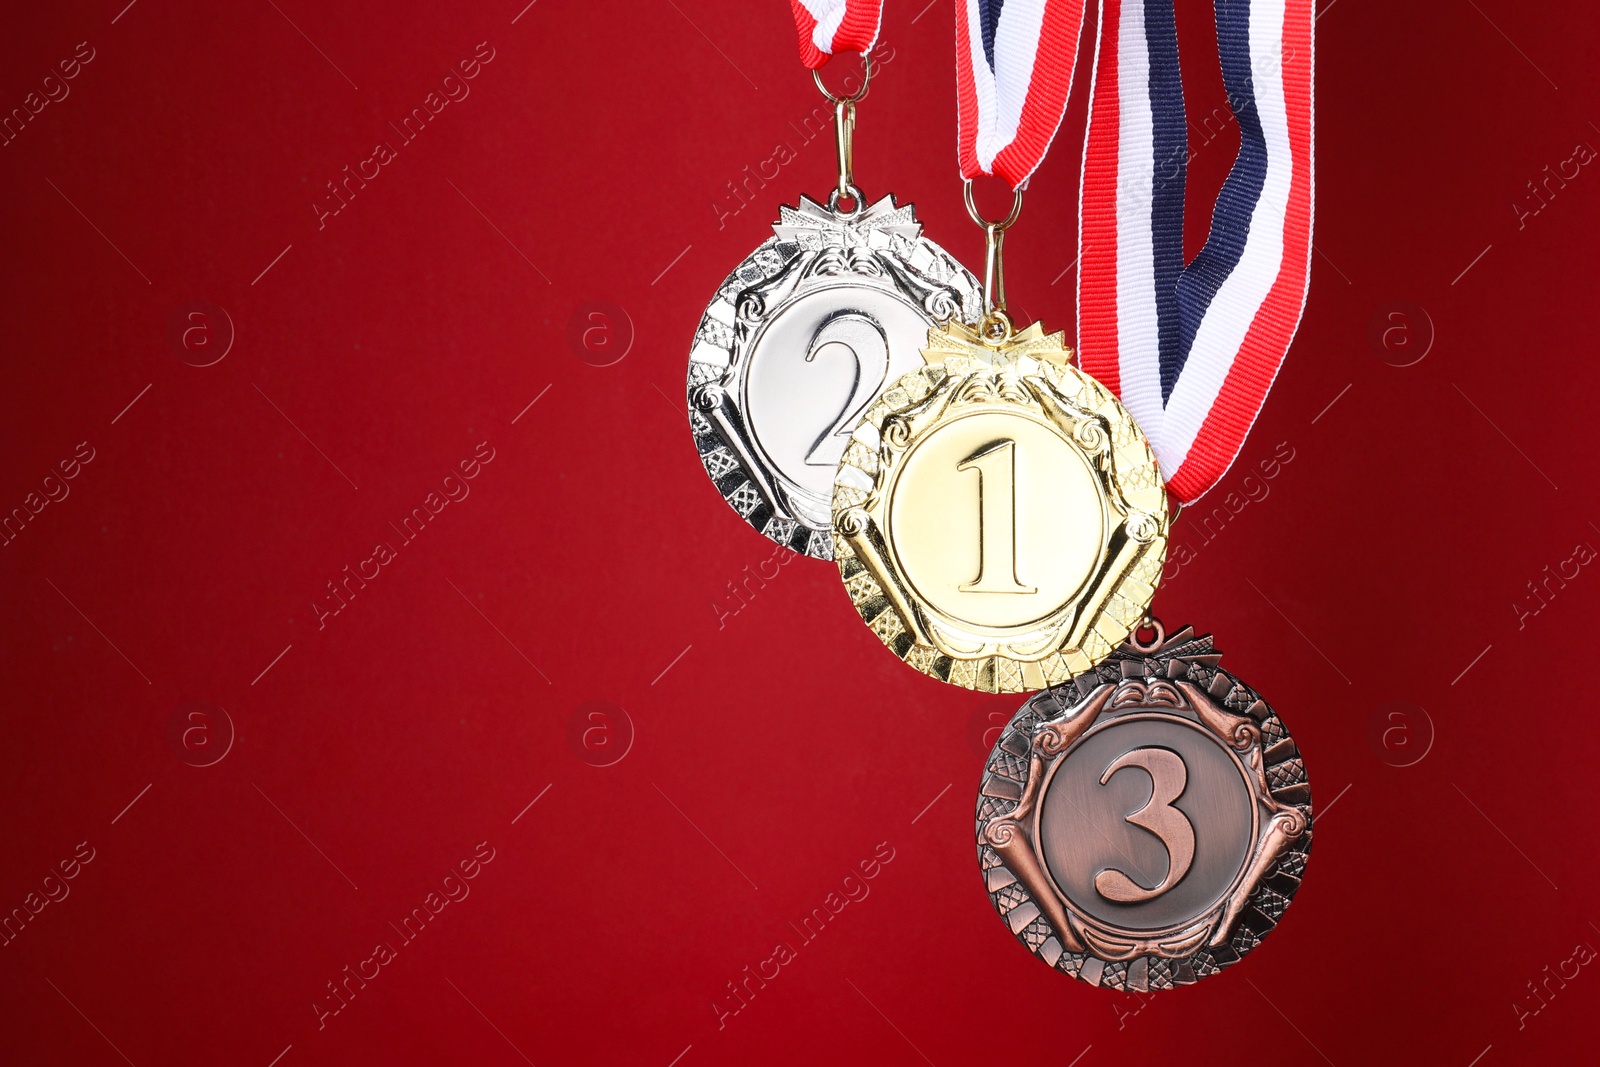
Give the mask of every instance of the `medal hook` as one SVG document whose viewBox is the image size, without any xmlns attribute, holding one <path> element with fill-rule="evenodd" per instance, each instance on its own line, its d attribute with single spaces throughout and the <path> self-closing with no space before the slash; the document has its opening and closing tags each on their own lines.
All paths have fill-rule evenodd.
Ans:
<svg viewBox="0 0 1600 1067">
<path fill-rule="evenodd" d="M 838 211 L 839 201 L 847 199 L 854 201 L 856 211 L 862 206 L 863 196 L 853 180 L 853 143 L 856 124 L 856 104 L 867 95 L 874 66 L 870 55 L 864 55 L 862 82 L 856 91 L 840 96 L 830 90 L 823 81 L 820 70 L 812 70 L 816 87 L 834 106 L 838 168 L 838 185 L 830 194 L 830 207 Z"/>
<path fill-rule="evenodd" d="M 964 184 L 964 199 L 970 218 L 985 231 L 986 245 L 984 286 L 986 306 L 986 313 L 978 331 L 985 341 L 996 345 L 1006 342 L 1012 335 L 1015 329 L 1007 313 L 1003 262 L 1003 235 L 1018 220 L 1023 202 L 1023 190 L 1014 189 L 1014 202 L 1008 215 L 999 220 L 988 220 L 983 217 L 975 202 L 972 179 L 967 179 Z"/>
</svg>

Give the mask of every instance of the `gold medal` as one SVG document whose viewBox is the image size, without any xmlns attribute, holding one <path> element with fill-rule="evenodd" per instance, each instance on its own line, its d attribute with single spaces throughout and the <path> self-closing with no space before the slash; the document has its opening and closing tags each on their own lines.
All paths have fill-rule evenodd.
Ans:
<svg viewBox="0 0 1600 1067">
<path fill-rule="evenodd" d="M 868 412 L 845 452 L 833 495 L 835 556 L 856 609 L 884 643 L 912 667 L 952 683 L 993 693 L 1039 690 L 1092 668 L 1119 646 L 1146 613 L 1162 569 L 1169 523 L 1165 493 L 1154 456 L 1129 414 L 1108 390 L 1070 364 L 1062 333 L 1045 334 L 1038 324 L 995 341 L 957 322 L 929 332 L 928 366 L 901 377 Z"/>
<path fill-rule="evenodd" d="M 1127 411 L 1103 385 L 1073 366 L 1062 333 L 1045 333 L 1038 323 L 1016 332 L 1005 314 L 1000 241 L 1020 210 L 1021 194 L 1007 220 L 983 221 L 970 201 L 969 208 L 988 234 L 986 291 L 991 308 L 976 329 L 955 321 L 929 331 L 925 367 L 900 377 L 864 415 L 843 455 L 833 494 L 834 550 L 843 580 L 860 616 L 895 654 L 921 672 L 967 688 L 1006 693 L 1039 690 L 1091 669 L 1113 652 L 1143 619 L 1161 575 L 1169 526 L 1166 492 L 1153 451 Z"/>
</svg>

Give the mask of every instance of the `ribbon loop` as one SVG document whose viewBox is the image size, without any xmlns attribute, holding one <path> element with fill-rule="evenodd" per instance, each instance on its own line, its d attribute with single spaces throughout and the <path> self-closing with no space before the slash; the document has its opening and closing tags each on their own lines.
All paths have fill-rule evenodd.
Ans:
<svg viewBox="0 0 1600 1067">
<path fill-rule="evenodd" d="M 1100 28 L 1080 195 L 1079 352 L 1082 367 L 1115 391 L 1151 441 L 1172 495 L 1185 504 L 1199 498 L 1225 476 L 1258 414 L 1299 324 L 1309 283 L 1313 189 L 1313 9 L 1311 0 L 1215 0 L 1214 11 L 1224 86 L 1240 135 L 1240 150 L 1216 200 L 1205 246 L 1186 266 L 1183 259 L 1183 223 L 1188 144 L 1173 0 L 1100 0 Z"/>
<path fill-rule="evenodd" d="M 958 150 L 962 177 L 969 180 L 983 174 L 1002 177 L 1015 189 L 1021 189 L 1043 159 L 1064 116 L 1070 92 L 1083 20 L 1084 0 L 959 0 L 956 12 L 956 50 L 959 127 Z"/>
<path fill-rule="evenodd" d="M 869 53 L 875 44 L 880 29 L 882 0 L 790 0 L 797 26 L 800 57 L 805 67 L 814 71 L 824 66 L 833 55 L 843 52 Z"/>
</svg>

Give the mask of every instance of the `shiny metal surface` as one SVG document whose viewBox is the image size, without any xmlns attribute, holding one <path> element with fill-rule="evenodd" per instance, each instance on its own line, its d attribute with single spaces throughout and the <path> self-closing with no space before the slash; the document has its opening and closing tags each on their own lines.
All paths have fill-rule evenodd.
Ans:
<svg viewBox="0 0 1600 1067">
<path fill-rule="evenodd" d="M 1139 717 L 1125 716 L 1098 726 L 1046 771 L 1034 832 L 1037 849 L 1057 890 L 1077 909 L 1101 923 L 1145 933 L 1178 927 L 1218 906 L 1245 867 L 1259 822 L 1247 772 L 1236 756 L 1196 723 L 1163 713 Z"/>
<path fill-rule="evenodd" d="M 986 406 L 940 424 L 910 447 L 886 500 L 887 537 L 913 591 L 939 612 L 986 628 L 1035 625 L 1081 592 L 1101 559 L 1109 514 L 1087 456 L 1048 420 L 997 405 Z"/>
<path fill-rule="evenodd" d="M 761 325 L 750 341 L 751 356 L 744 377 L 744 409 L 753 442 L 760 456 L 779 477 L 799 515 L 817 529 L 829 524 L 832 482 L 852 429 L 888 382 L 923 365 L 920 349 L 927 331 L 927 314 L 896 292 L 864 286 L 851 277 L 806 291 Z"/>
<path fill-rule="evenodd" d="M 1094 671 L 1029 699 L 1003 731 L 988 760 L 976 810 L 979 860 L 992 901 L 1014 934 L 1048 965 L 1092 984 L 1137 991 L 1191 983 L 1239 960 L 1276 925 L 1300 883 L 1311 841 L 1311 800 L 1303 760 L 1275 712 L 1252 690 L 1222 669 L 1211 638 L 1186 629 L 1168 638 L 1160 629 L 1148 646 L 1130 640 Z"/>
<path fill-rule="evenodd" d="M 783 207 L 772 236 L 727 277 L 702 319 L 690 357 L 687 386 L 691 425 L 702 462 L 726 502 L 757 530 L 797 551 L 823 559 L 832 558 L 830 499 L 834 474 L 853 427 L 889 382 L 925 363 L 921 351 L 930 327 L 982 312 L 978 280 L 922 234 L 911 206 L 898 207 L 887 197 L 847 212 L 802 198 L 799 209 Z"/>
<path fill-rule="evenodd" d="M 840 464 L 833 497 L 835 550 L 843 581 L 861 617 L 896 655 L 918 670 L 956 685 L 998 693 L 1041 689 L 1091 669 L 1114 650 L 1144 615 L 1160 577 L 1169 526 L 1166 494 L 1153 453 L 1131 417 L 1108 390 L 1070 365 L 1062 333 L 1046 334 L 1037 323 L 992 342 L 957 321 L 930 333 L 923 353 L 929 364 L 895 381 L 857 426 Z"/>
</svg>

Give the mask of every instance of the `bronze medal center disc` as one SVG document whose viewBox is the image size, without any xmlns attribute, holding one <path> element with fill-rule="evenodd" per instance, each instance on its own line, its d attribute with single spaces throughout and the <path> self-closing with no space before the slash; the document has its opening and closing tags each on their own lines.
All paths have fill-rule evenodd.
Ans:
<svg viewBox="0 0 1600 1067">
<path fill-rule="evenodd" d="M 1105 497 L 1081 450 L 1041 417 L 1005 408 L 981 408 L 938 425 L 914 444 L 902 461 L 887 500 L 888 539 L 902 572 L 919 597 L 951 618 L 982 627 L 1006 630 L 1046 619 L 1080 594 L 1100 563 L 1107 521 Z"/>
<path fill-rule="evenodd" d="M 1245 771 L 1235 756 L 1198 725 L 1177 717 L 1133 715 L 1112 720 L 1088 732 L 1075 748 L 1055 764 L 1044 788 L 1035 837 L 1038 851 L 1053 881 L 1070 903 L 1086 915 L 1117 929 L 1150 932 L 1175 928 L 1203 916 L 1229 894 L 1246 867 L 1257 833 L 1257 810 Z"/>
<path fill-rule="evenodd" d="M 756 444 L 777 473 L 798 489 L 823 502 L 829 501 L 839 461 L 861 414 L 888 383 L 924 364 L 921 352 L 930 321 L 927 315 L 896 292 L 853 279 L 810 290 L 774 312 L 751 343 L 745 379 L 745 413 Z"/>
</svg>

